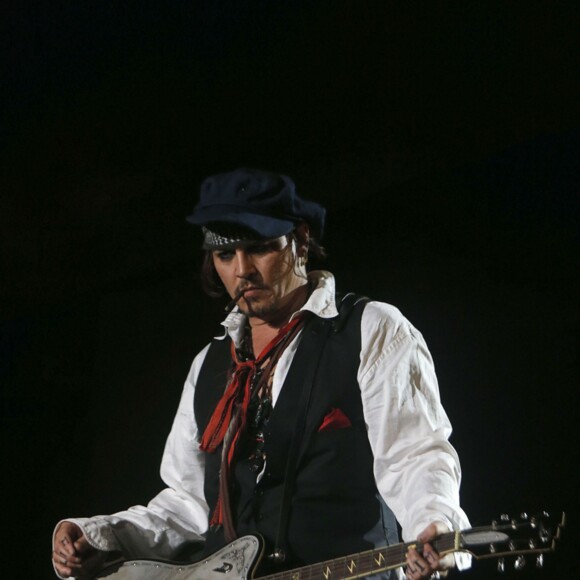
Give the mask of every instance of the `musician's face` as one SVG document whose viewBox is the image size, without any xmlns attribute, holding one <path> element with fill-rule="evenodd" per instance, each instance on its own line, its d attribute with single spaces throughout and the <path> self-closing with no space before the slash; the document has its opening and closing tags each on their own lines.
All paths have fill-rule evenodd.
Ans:
<svg viewBox="0 0 580 580">
<path fill-rule="evenodd" d="M 214 266 L 229 295 L 233 298 L 245 289 L 243 296 L 238 302 L 240 309 L 251 317 L 261 318 L 265 320 L 274 319 L 287 305 L 293 291 L 306 283 L 306 275 L 304 269 L 297 268 L 297 251 L 296 244 L 290 236 L 282 236 L 278 238 L 261 241 L 247 242 L 233 249 L 212 251 Z"/>
</svg>

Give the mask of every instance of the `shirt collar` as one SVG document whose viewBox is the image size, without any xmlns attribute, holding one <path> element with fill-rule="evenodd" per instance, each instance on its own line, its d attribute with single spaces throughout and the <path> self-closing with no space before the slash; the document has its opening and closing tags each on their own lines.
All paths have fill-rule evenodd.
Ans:
<svg viewBox="0 0 580 580">
<path fill-rule="evenodd" d="M 299 311 L 295 312 L 290 318 L 291 321 L 300 311 L 309 311 L 321 318 L 332 318 L 338 316 L 335 300 L 335 277 L 328 271 L 319 270 L 308 273 L 309 280 L 313 283 L 314 289 L 306 302 Z M 240 310 L 236 306 L 221 324 L 225 327 L 225 331 L 223 335 L 215 338 L 222 339 L 229 335 L 236 345 L 240 343 L 244 330 L 246 316 Z"/>
</svg>

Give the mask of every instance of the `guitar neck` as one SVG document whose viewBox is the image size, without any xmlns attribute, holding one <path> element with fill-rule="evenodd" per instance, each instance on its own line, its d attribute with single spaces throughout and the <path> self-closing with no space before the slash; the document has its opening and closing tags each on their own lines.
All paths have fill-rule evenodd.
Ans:
<svg viewBox="0 0 580 580">
<path fill-rule="evenodd" d="M 422 544 L 410 542 L 367 551 L 306 566 L 261 577 L 262 580 L 352 580 L 388 570 L 395 569 L 406 564 L 406 553 L 412 546 L 421 551 Z M 442 555 L 459 549 L 458 545 L 459 537 L 458 532 L 450 532 L 440 536 L 430 544 Z"/>
</svg>

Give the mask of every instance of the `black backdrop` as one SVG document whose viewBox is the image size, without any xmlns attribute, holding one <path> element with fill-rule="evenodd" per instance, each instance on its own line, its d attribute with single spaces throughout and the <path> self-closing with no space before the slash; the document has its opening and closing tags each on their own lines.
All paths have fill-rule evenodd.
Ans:
<svg viewBox="0 0 580 580">
<path fill-rule="evenodd" d="M 204 298 L 198 286 L 199 234 L 185 223 L 203 176 L 242 165 L 274 169 L 294 176 L 300 193 L 328 205 L 329 217 L 325 244 L 340 286 L 396 304 L 424 334 L 436 360 L 443 401 L 454 425 L 453 441 L 463 461 L 462 504 L 474 523 L 483 524 L 503 512 L 566 510 L 571 520 L 560 548 L 541 574 L 528 571 L 525 577 L 568 578 L 579 569 L 574 559 L 578 440 L 575 427 L 577 401 L 578 123 L 574 3 L 248 1 L 33 1 L 5 2 L 0 27 L 2 70 L 0 209 L 0 361 L 5 558 L 13 578 L 50 578 L 50 531 L 63 516 L 108 513 L 148 500 L 162 485 L 157 473 L 163 446 L 190 362 L 215 329 L 223 307 Z M 471 578 L 495 577 L 494 566 L 480 565 Z"/>
</svg>

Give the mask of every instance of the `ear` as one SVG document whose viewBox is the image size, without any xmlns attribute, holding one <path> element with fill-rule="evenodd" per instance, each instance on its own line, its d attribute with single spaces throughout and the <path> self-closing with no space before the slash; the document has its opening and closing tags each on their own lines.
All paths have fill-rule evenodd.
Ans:
<svg viewBox="0 0 580 580">
<path fill-rule="evenodd" d="M 310 236 L 310 230 L 309 226 L 306 222 L 302 222 L 296 227 L 295 232 L 298 243 L 297 252 L 299 257 L 306 257 L 308 253 L 309 244 Z"/>
</svg>

